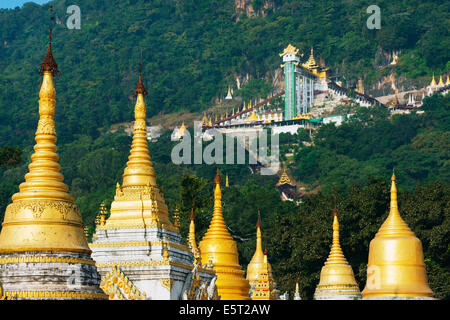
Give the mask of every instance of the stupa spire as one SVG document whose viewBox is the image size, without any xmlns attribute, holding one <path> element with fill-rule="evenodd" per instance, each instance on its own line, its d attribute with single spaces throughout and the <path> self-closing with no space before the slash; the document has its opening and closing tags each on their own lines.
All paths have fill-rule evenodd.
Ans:
<svg viewBox="0 0 450 320">
<path fill-rule="evenodd" d="M 273 278 L 271 265 L 269 264 L 267 254 L 267 249 L 262 250 L 261 221 L 259 211 L 258 214 L 258 218 L 256 224 L 256 249 L 252 258 L 247 267 L 247 279 L 251 286 L 251 300 L 274 300 L 278 298 L 278 291 L 276 288 L 276 284 Z"/>
<path fill-rule="evenodd" d="M 133 93 L 137 96 L 134 111 L 135 120 L 134 127 L 133 138 L 130 153 L 123 176 L 123 183 L 122 188 L 141 186 L 156 186 L 156 179 L 148 149 L 146 122 L 146 105 L 144 99 L 144 95 L 147 95 L 147 92 L 144 85 L 143 86 L 141 71 L 142 73 L 142 67 L 140 63 L 139 68 L 139 77 L 137 86 Z"/>
<path fill-rule="evenodd" d="M 396 178 L 393 172 L 391 180 L 391 195 L 389 215 L 382 225 L 377 233 L 370 243 L 367 271 L 367 279 L 366 286 L 362 293 L 363 299 L 429 299 L 433 296 L 433 292 L 428 286 L 421 242 L 415 235 L 401 217 L 398 208 L 397 197 Z"/>
<path fill-rule="evenodd" d="M 212 262 L 218 278 L 216 283 L 219 296 L 221 296 L 221 300 L 245 300 L 249 299 L 249 283 L 244 277 L 244 272 L 239 264 L 238 252 L 236 243 L 231 236 L 226 226 L 223 216 L 222 210 L 221 179 L 218 168 L 214 181 L 215 185 L 214 194 L 214 203 L 213 216 L 209 227 L 201 242 L 199 244 L 199 248 L 201 255 L 201 260 L 205 263 Z"/>
<path fill-rule="evenodd" d="M 197 246 L 195 238 L 195 228 L 194 209 L 192 206 L 190 217 L 190 224 L 188 238 L 188 243 L 191 247 L 191 249 L 194 253 L 196 249 L 197 251 Z"/>
</svg>

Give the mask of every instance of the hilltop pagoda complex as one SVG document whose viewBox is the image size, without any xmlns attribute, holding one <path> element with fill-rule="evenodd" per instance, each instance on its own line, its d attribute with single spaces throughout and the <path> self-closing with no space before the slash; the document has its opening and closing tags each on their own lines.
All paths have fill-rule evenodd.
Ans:
<svg viewBox="0 0 450 320">
<path fill-rule="evenodd" d="M 370 243 L 369 254 L 367 269 L 367 280 L 365 289 L 362 292 L 363 299 L 396 300 L 428 300 L 433 299 L 433 292 L 428 285 L 421 242 L 415 235 L 401 217 L 398 208 L 397 197 L 396 178 L 394 173 L 391 179 L 391 198 L 389 215 L 380 228 L 374 238 Z"/>
<path fill-rule="evenodd" d="M 29 171 L 25 176 L 25 181 L 19 185 L 20 191 L 12 196 L 12 203 L 7 206 L 0 236 L 0 282 L 4 297 L 8 299 L 49 299 L 56 300 L 79 299 L 108 299 L 99 287 L 100 279 L 85 236 L 80 210 L 74 203 L 74 199 L 68 192 L 68 186 L 63 182 L 64 178 L 60 171 L 56 144 L 57 138 L 54 119 L 56 103 L 56 92 L 54 87 L 53 78 L 59 71 L 51 49 L 52 30 L 50 25 L 48 50 L 39 71 L 43 78 L 39 94 L 39 119 L 35 137 L 36 142 L 29 166 Z"/>
<path fill-rule="evenodd" d="M 262 247 L 261 224 L 259 214 L 256 226 L 257 230 L 256 235 L 256 249 L 252 258 L 247 267 L 247 279 L 250 285 L 250 298 L 253 300 L 278 300 L 279 291 L 277 290 L 277 286 L 272 273 L 272 269 L 267 257 L 267 251 L 263 252 Z"/>
<path fill-rule="evenodd" d="M 221 300 L 248 300 L 250 286 L 248 281 L 244 277 L 244 272 L 239 264 L 238 252 L 236 243 L 232 238 L 225 224 L 222 212 L 221 193 L 221 178 L 218 169 L 214 181 L 215 185 L 214 196 L 214 203 L 213 216 L 209 227 L 201 242 L 199 244 L 199 248 L 201 255 L 201 259 L 203 263 L 212 263 L 217 276 L 217 290 Z"/>
<path fill-rule="evenodd" d="M 149 154 L 146 136 L 146 108 L 144 97 L 147 93 L 140 72 L 138 84 L 134 92 L 137 97 L 134 110 L 135 116 L 133 139 L 129 158 L 124 172 L 122 186 L 117 182 L 115 198 L 111 205 L 110 217 L 97 225 L 95 237 L 90 245 L 98 269 L 102 277 L 101 287 L 109 295 L 110 299 L 139 299 L 162 300 L 195 299 L 211 299 L 213 294 L 208 295 L 207 289 L 213 293 L 214 279 L 215 274 L 213 270 L 204 268 L 194 256 L 190 248 L 183 243 L 177 224 L 173 224 L 169 219 L 168 210 L 162 191 L 157 186 L 155 172 Z"/>
</svg>

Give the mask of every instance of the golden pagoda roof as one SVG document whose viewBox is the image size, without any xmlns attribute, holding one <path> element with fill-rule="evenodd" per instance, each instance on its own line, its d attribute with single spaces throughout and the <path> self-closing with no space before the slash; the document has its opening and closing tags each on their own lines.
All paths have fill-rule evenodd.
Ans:
<svg viewBox="0 0 450 320">
<path fill-rule="evenodd" d="M 288 184 L 292 186 L 296 186 L 296 184 L 292 183 L 289 177 L 286 172 L 286 170 L 284 167 L 283 171 L 282 175 L 281 175 L 279 180 L 276 186 L 280 186 L 286 184 Z"/>
<path fill-rule="evenodd" d="M 216 283 L 218 293 L 221 297 L 221 300 L 244 300 L 249 299 L 249 283 L 244 277 L 244 272 L 239 264 L 237 246 L 227 228 L 223 217 L 221 200 L 222 196 L 221 191 L 221 179 L 218 168 L 214 181 L 215 185 L 214 196 L 214 203 L 213 216 L 208 230 L 199 244 L 202 263 L 208 263 L 211 261 L 218 277 Z"/>
<path fill-rule="evenodd" d="M 285 56 L 283 55 L 290 54 L 297 55 L 299 51 L 300 50 L 290 44 L 283 50 L 283 52 L 279 54 L 280 57 Z"/>
<path fill-rule="evenodd" d="M 333 212 L 333 232 L 331 249 L 328 257 L 321 271 L 319 284 L 314 295 L 315 299 L 321 296 L 326 296 L 331 294 L 344 295 L 360 296 L 359 288 L 356 282 L 352 268 L 348 263 L 341 249 L 339 237 L 339 230 L 338 213 L 335 204 Z"/>
<path fill-rule="evenodd" d="M 445 84 L 448 85 L 450 85 L 450 76 L 448 75 L 447 74 L 447 79 Z"/>
<path fill-rule="evenodd" d="M 130 153 L 123 175 L 123 181 L 122 186 L 117 182 L 116 190 L 116 194 L 111 205 L 110 215 L 105 224 L 97 228 L 104 229 L 134 228 L 159 227 L 178 233 L 178 229 L 173 225 L 169 218 L 167 205 L 165 203 L 163 195 L 156 183 L 156 177 L 149 153 L 148 146 L 146 124 L 146 107 L 144 99 L 144 92 L 138 89 L 134 112 L 135 117 L 133 137 Z M 138 82 L 142 82 L 141 75 Z"/>
<path fill-rule="evenodd" d="M 367 279 L 366 286 L 362 293 L 363 298 L 398 297 L 433 297 L 433 292 L 428 286 L 421 242 L 415 235 L 401 217 L 398 208 L 397 197 L 396 178 L 394 172 L 391 179 L 391 195 L 389 215 L 380 228 L 370 244 L 367 271 Z"/>
<path fill-rule="evenodd" d="M 19 191 L 12 196 L 12 202 L 6 209 L 0 237 L 0 252 L 47 251 L 81 252 L 91 253 L 84 233 L 81 214 L 79 209 L 74 203 L 74 199 L 68 192 L 68 186 L 63 182 L 64 177 L 60 172 L 61 167 L 58 162 L 59 158 L 56 145 L 57 137 L 54 119 L 56 104 L 56 94 L 52 76 L 58 73 L 57 66 L 52 54 L 51 45 L 51 28 L 50 26 L 48 50 L 43 62 L 39 71 L 43 78 L 39 94 L 39 119 L 35 136 L 36 142 L 29 166 L 29 170 L 25 177 L 25 182 L 20 184 Z"/>
<path fill-rule="evenodd" d="M 250 121 L 257 121 L 258 119 L 258 118 L 254 109 L 253 108 L 252 114 L 245 120 Z"/>
<path fill-rule="evenodd" d="M 434 73 L 432 79 L 432 80 L 430 84 L 430 86 L 437 86 L 436 79 L 435 81 Z"/>
<path fill-rule="evenodd" d="M 440 75 L 439 81 L 438 85 L 440 86 L 444 86 L 445 85 L 443 81 L 442 75 Z"/>
<path fill-rule="evenodd" d="M 311 47 L 310 55 L 308 59 L 302 66 L 309 70 L 319 68 L 319 67 L 316 62 L 314 56 L 313 47 Z"/>
</svg>

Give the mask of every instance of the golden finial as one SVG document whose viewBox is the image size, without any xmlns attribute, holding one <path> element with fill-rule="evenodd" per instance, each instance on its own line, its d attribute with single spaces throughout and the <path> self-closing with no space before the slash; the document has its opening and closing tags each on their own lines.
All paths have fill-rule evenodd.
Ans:
<svg viewBox="0 0 450 320">
<path fill-rule="evenodd" d="M 53 14 L 52 16 L 53 11 L 53 7 L 54 6 L 50 5 L 50 14 L 49 33 L 49 37 L 48 48 L 47 53 L 43 61 L 39 70 L 39 74 L 43 75 L 46 71 L 51 73 L 53 76 L 61 74 L 60 73 L 55 60 L 52 53 L 51 43 L 52 37 L 52 22 L 54 19 Z"/>
<path fill-rule="evenodd" d="M 180 225 L 179 220 L 180 216 L 179 215 L 179 211 L 178 207 L 177 207 L 174 212 L 173 219 L 174 217 L 174 226 L 178 228 L 179 228 Z"/>
<path fill-rule="evenodd" d="M 144 95 L 146 95 L 146 91 L 142 82 L 141 69 L 141 64 L 140 66 L 139 79 L 135 93 L 137 96 L 134 111 L 135 120 L 134 127 L 133 138 L 130 153 L 123 176 L 122 191 L 128 187 L 145 186 L 149 185 L 153 187 L 156 186 L 156 179 L 148 149 L 146 122 L 146 105 L 144 99 Z"/>
<path fill-rule="evenodd" d="M 148 94 L 144 85 L 142 81 L 142 65 L 143 64 L 139 63 L 139 74 L 138 83 L 136 89 L 134 90 L 134 94 L 135 96 L 139 94 L 140 93 L 146 96 Z"/>
<path fill-rule="evenodd" d="M 228 174 L 226 176 L 226 182 L 225 187 L 229 187 L 229 183 Z"/>
</svg>

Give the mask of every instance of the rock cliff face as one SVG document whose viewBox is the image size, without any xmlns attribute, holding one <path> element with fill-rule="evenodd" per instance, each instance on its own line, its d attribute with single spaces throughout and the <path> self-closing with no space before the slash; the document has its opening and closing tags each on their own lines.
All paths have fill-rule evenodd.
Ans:
<svg viewBox="0 0 450 320">
<path fill-rule="evenodd" d="M 239 19 L 239 14 L 245 14 L 248 18 L 259 16 L 266 16 L 269 10 L 275 10 L 274 1 L 272 0 L 262 0 L 258 1 L 246 0 L 235 0 L 235 4 L 236 20 L 237 22 Z"/>
</svg>

